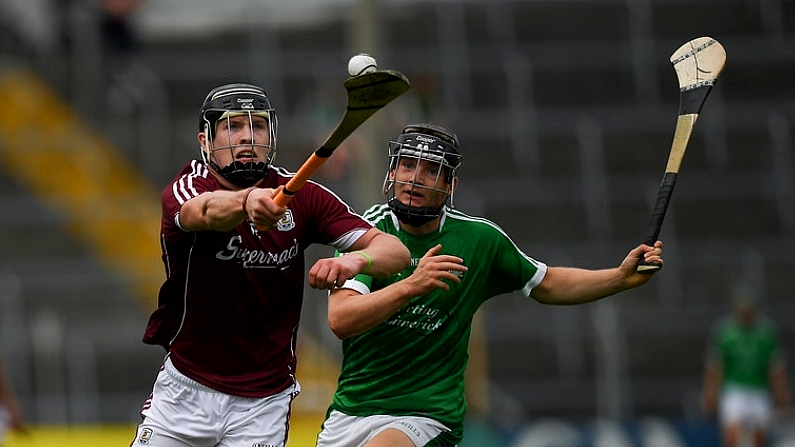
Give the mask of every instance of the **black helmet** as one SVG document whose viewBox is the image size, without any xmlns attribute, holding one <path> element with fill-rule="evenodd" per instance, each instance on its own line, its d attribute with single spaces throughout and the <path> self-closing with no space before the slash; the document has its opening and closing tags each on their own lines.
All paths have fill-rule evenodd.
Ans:
<svg viewBox="0 0 795 447">
<path fill-rule="evenodd" d="M 241 187 L 248 187 L 264 177 L 274 158 L 277 132 L 277 122 L 275 110 L 271 106 L 264 89 L 256 85 L 244 83 L 233 83 L 220 86 L 210 91 L 203 102 L 199 116 L 199 131 L 205 133 L 209 144 L 206 150 L 202 149 L 202 159 L 210 165 L 222 176 L 231 182 Z M 267 119 L 269 130 L 269 140 L 266 144 L 253 141 L 249 145 L 265 151 L 265 161 L 255 162 L 250 161 L 244 162 L 236 160 L 223 167 L 217 165 L 213 152 L 220 150 L 232 150 L 234 143 L 228 139 L 226 146 L 216 147 L 214 143 L 217 120 L 240 115 L 247 115 L 249 119 L 249 125 L 253 127 L 252 116 L 261 116 Z"/>
<path fill-rule="evenodd" d="M 443 191 L 435 188 L 434 190 L 446 193 L 449 201 L 437 208 L 425 207 L 415 207 L 402 203 L 396 198 L 394 187 L 396 182 L 394 178 L 390 178 L 390 172 L 397 170 L 400 157 L 409 157 L 428 161 L 439 164 L 439 173 L 445 175 L 445 179 L 448 184 L 452 184 L 458 169 L 462 164 L 463 158 L 459 151 L 459 143 L 458 138 L 455 134 L 440 126 L 427 123 L 406 125 L 396 141 L 390 141 L 388 152 L 389 162 L 389 168 L 384 183 L 383 190 L 388 199 L 387 203 L 401 222 L 414 226 L 418 226 L 428 222 L 440 216 L 444 207 L 448 204 L 452 207 L 452 188 Z M 414 187 L 424 187 L 418 184 Z"/>
</svg>

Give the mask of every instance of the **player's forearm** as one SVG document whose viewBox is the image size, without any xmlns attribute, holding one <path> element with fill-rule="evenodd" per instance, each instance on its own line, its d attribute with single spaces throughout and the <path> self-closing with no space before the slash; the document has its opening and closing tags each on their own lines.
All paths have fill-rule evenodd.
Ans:
<svg viewBox="0 0 795 447">
<path fill-rule="evenodd" d="M 533 289 L 531 296 L 541 303 L 562 305 L 586 303 L 612 295 L 627 289 L 624 277 L 618 268 L 601 270 L 591 270 L 563 267 L 550 267 L 547 272 L 543 281 Z"/>
<path fill-rule="evenodd" d="M 722 372 L 719 367 L 710 365 L 706 367 L 703 384 L 705 393 L 713 396 L 717 396 L 719 394 L 722 380 Z"/>
<path fill-rule="evenodd" d="M 363 252 L 363 256 L 368 263 L 367 271 L 367 275 L 377 278 L 383 278 L 391 276 L 409 267 L 410 263 L 410 254 L 408 250 L 397 237 L 377 230 L 373 229 L 373 236 L 367 240 L 366 244 L 354 244 L 351 251 L 358 251 Z"/>
<path fill-rule="evenodd" d="M 386 321 L 414 297 L 405 281 L 400 281 L 382 289 L 363 295 L 348 289 L 340 289 L 333 292 L 329 298 L 328 320 L 331 331 L 341 340 L 363 333 Z"/>
<path fill-rule="evenodd" d="M 239 191 L 215 191 L 202 194 L 187 201 L 180 210 L 180 224 L 186 231 L 200 231 L 204 230 L 227 231 L 236 227 L 247 215 L 243 212 L 242 204 L 247 190 Z"/>
<path fill-rule="evenodd" d="M 706 412 L 710 414 L 714 413 L 716 411 L 722 379 L 722 370 L 718 365 L 711 360 L 706 367 L 703 380 L 702 403 Z"/>
<path fill-rule="evenodd" d="M 791 406 L 791 398 L 790 389 L 786 372 L 783 368 L 775 368 L 771 374 L 771 384 L 775 402 L 777 406 L 785 408 Z"/>
</svg>

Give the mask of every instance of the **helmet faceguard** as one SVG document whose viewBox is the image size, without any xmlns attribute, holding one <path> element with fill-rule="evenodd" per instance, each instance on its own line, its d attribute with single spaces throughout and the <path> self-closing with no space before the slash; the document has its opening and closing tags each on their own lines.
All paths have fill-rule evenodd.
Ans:
<svg viewBox="0 0 795 447">
<path fill-rule="evenodd" d="M 382 190 L 387 197 L 387 204 L 402 223 L 413 226 L 420 226 L 440 216 L 445 206 L 453 204 L 453 181 L 456 177 L 456 173 L 463 160 L 463 156 L 458 151 L 458 139 L 456 135 L 439 126 L 431 124 L 412 124 L 405 127 L 396 141 L 390 141 L 388 152 L 389 166 Z M 415 178 L 409 181 L 397 180 L 396 173 L 402 158 L 415 159 L 418 166 L 421 160 L 437 165 L 436 178 L 432 186 L 427 186 L 417 181 L 418 169 L 415 169 Z M 395 189 L 396 184 L 408 186 L 412 191 L 416 188 L 446 194 L 446 201 L 438 207 L 422 206 L 413 206 L 409 198 L 409 203 L 403 203 L 398 199 Z"/>
<path fill-rule="evenodd" d="M 203 161 L 211 166 L 218 174 L 239 187 L 248 187 L 260 180 L 266 175 L 276 153 L 277 120 L 275 111 L 271 106 L 263 88 L 251 84 L 237 83 L 220 86 L 212 90 L 205 99 L 200 112 L 199 123 L 199 130 L 205 134 L 207 143 L 201 150 Z M 247 117 L 248 138 L 235 141 L 230 130 L 230 119 L 240 116 Z M 255 117 L 263 117 L 267 121 L 269 141 L 257 141 L 255 137 Z M 230 162 L 224 166 L 219 166 L 217 154 L 220 151 L 228 151 Z M 235 159 L 235 152 L 239 153 L 249 151 L 251 155 L 244 161 Z M 226 130 L 216 135 L 219 120 L 227 120 Z M 256 160 L 251 160 L 256 153 Z"/>
</svg>

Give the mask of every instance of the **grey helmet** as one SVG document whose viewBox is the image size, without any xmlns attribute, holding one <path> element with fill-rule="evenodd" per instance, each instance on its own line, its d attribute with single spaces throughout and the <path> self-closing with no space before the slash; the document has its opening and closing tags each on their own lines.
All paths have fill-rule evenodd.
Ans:
<svg viewBox="0 0 795 447">
<path fill-rule="evenodd" d="M 203 102 L 200 112 L 199 121 L 199 131 L 205 133 L 208 141 L 208 151 L 202 150 L 202 159 L 223 177 L 238 186 L 243 187 L 251 186 L 266 175 L 276 153 L 277 120 L 275 111 L 271 106 L 264 89 L 256 85 L 244 83 L 233 83 L 220 86 L 210 91 Z M 223 167 L 216 163 L 213 153 L 220 150 L 232 150 L 236 147 L 227 134 L 226 146 L 215 146 L 216 140 L 221 143 L 223 136 L 215 135 L 218 120 L 241 115 L 248 115 L 251 134 L 254 135 L 252 116 L 261 116 L 267 119 L 269 130 L 269 142 L 263 143 L 252 141 L 244 145 L 265 150 L 265 161 L 254 162 L 250 160 L 246 162 L 235 160 Z"/>
<path fill-rule="evenodd" d="M 452 183 L 463 160 L 463 156 L 459 152 L 459 141 L 455 134 L 440 126 L 432 124 L 421 123 L 407 125 L 395 141 L 390 141 L 388 150 L 389 166 L 382 190 L 387 197 L 387 204 L 400 221 L 411 226 L 417 226 L 422 225 L 440 216 L 446 204 L 452 206 L 452 188 L 445 190 L 440 190 L 436 188 L 429 188 L 416 183 L 411 183 L 412 187 L 430 189 L 447 194 L 447 201 L 439 207 L 418 207 L 403 203 L 398 200 L 395 193 L 395 179 L 389 174 L 396 170 L 401 157 L 407 157 L 429 161 L 439 165 L 438 176 L 444 175 L 448 185 Z"/>
</svg>

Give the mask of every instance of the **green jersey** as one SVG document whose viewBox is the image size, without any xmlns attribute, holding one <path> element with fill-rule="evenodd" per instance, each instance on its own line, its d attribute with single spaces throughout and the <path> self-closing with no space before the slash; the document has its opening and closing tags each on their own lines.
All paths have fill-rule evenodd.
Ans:
<svg viewBox="0 0 795 447">
<path fill-rule="evenodd" d="M 382 231 L 398 236 L 411 253 L 411 267 L 392 277 L 383 280 L 360 275 L 350 282 L 353 288 L 363 293 L 378 290 L 409 276 L 429 249 L 438 244 L 442 246 L 441 253 L 461 257 L 469 270 L 462 275 L 460 284 L 450 284 L 450 291 L 437 289 L 427 295 L 416 297 L 386 321 L 366 332 L 343 341 L 343 362 L 338 386 L 331 408 L 349 415 L 364 416 L 379 414 L 424 416 L 437 420 L 453 430 L 445 441 L 456 445 L 463 437 L 463 425 L 466 408 L 464 393 L 466 368 L 468 361 L 468 343 L 473 316 L 482 303 L 493 296 L 516 291 L 528 297 L 531 289 L 540 283 L 546 272 L 546 265 L 525 255 L 495 223 L 448 209 L 443 215 L 439 231 L 421 236 L 412 235 L 400 230 L 397 219 L 386 205 L 382 204 L 369 209 L 363 216 Z"/>
<path fill-rule="evenodd" d="M 756 321 L 749 325 L 743 325 L 734 318 L 727 318 L 723 320 L 716 326 L 710 353 L 711 360 L 719 362 L 722 368 L 724 386 L 738 386 L 759 389 L 766 389 L 770 387 L 769 376 L 772 365 L 779 360 L 780 355 L 778 338 L 772 322 L 765 318 L 757 317 Z"/>
</svg>

